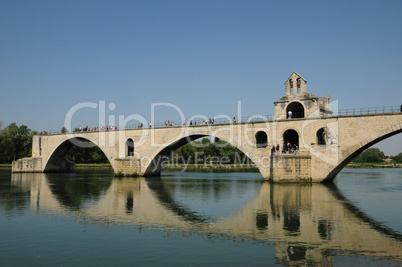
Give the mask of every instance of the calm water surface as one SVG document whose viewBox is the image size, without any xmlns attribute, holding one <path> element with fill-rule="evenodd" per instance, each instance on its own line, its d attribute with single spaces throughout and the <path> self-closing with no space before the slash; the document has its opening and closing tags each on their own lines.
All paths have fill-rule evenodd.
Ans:
<svg viewBox="0 0 402 267">
<path fill-rule="evenodd" d="M 306 266 L 402 266 L 402 169 L 344 169 L 331 185 L 312 184 L 271 184 L 264 181 L 259 173 L 228 173 L 164 172 L 161 178 L 113 178 L 110 169 L 82 170 L 72 174 L 11 174 L 9 170 L 0 170 L 0 266 L 117 266 L 126 265 L 149 266 L 251 266 L 291 265 Z"/>
</svg>

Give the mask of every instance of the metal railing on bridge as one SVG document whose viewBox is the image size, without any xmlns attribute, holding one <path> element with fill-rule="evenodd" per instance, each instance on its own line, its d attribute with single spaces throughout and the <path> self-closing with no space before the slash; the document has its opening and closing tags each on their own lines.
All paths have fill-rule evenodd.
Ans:
<svg viewBox="0 0 402 267">
<path fill-rule="evenodd" d="M 381 107 L 377 107 L 361 108 L 345 109 L 341 109 L 337 111 L 335 110 L 332 115 L 332 116 L 336 116 L 357 115 L 361 115 L 378 114 L 393 113 L 402 112 L 402 106 L 385 106 Z"/>
<path fill-rule="evenodd" d="M 275 116 L 271 114 L 269 115 L 263 115 L 258 114 L 250 116 L 234 117 L 232 118 L 228 116 L 217 116 L 206 119 L 206 116 L 199 116 L 192 120 L 183 122 L 171 121 L 160 122 L 152 124 L 152 128 L 177 127 L 192 126 L 203 126 L 219 124 L 247 123 L 256 122 L 272 121 L 275 120 Z M 397 113 L 402 112 L 402 106 L 384 106 L 382 107 L 354 108 L 352 109 L 340 109 L 332 111 L 333 113 L 327 117 L 340 116 L 363 115 L 376 114 Z M 103 131 L 133 129 L 150 128 L 150 125 L 142 125 L 139 123 L 133 124 L 121 125 L 117 127 L 108 128 L 105 126 L 87 127 L 88 130 L 83 132 Z M 60 131 L 51 131 L 45 133 L 49 134 L 59 134 L 63 132 L 59 130 Z M 293 118 L 303 118 L 304 116 L 297 116 L 297 114 L 293 114 Z"/>
</svg>

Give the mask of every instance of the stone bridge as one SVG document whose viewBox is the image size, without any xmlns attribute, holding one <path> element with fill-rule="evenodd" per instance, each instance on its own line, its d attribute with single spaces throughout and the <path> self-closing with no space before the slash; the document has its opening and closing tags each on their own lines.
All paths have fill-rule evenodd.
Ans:
<svg viewBox="0 0 402 267">
<path fill-rule="evenodd" d="M 54 135 L 45 135 L 33 136 L 32 158 L 25 158 L 13 162 L 13 172 L 53 172 L 72 171 L 75 165 L 66 159 L 67 152 L 75 145 L 86 145 L 86 141 L 90 141 L 102 150 L 110 162 L 115 172 L 125 175 L 155 176 L 160 175 L 162 166 L 172 151 L 194 140 L 208 136 L 216 137 L 227 142 L 236 147 L 251 159 L 259 170 L 264 179 L 276 182 L 329 182 L 356 156 L 364 150 L 383 139 L 402 132 L 402 113 L 398 111 L 376 114 L 334 116 L 331 110 L 329 97 L 317 97 L 306 91 L 306 81 L 295 71 L 285 83 L 285 96 L 275 103 L 275 119 L 264 121 L 250 121 L 238 123 L 216 124 L 135 129 L 89 132 L 79 132 Z M 271 148 L 280 144 L 281 151 L 288 144 L 297 149 L 297 153 L 272 153 Z"/>
</svg>

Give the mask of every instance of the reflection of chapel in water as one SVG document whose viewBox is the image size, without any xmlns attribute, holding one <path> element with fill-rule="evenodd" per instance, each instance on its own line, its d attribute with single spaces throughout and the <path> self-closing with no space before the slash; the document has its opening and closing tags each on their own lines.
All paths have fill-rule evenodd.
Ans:
<svg viewBox="0 0 402 267">
<path fill-rule="evenodd" d="M 293 72 L 291 76 L 285 81 L 285 95 L 276 102 L 274 102 L 275 110 L 275 120 L 292 119 L 302 119 L 310 117 L 313 118 L 325 117 L 329 116 L 333 113 L 330 109 L 330 96 L 322 97 L 317 97 L 311 93 L 307 93 L 307 81 L 297 73 Z M 296 130 L 288 129 L 283 134 L 283 139 L 284 143 L 290 142 L 290 144 L 299 146 L 299 134 Z M 318 145 L 325 145 L 327 137 L 326 134 L 327 130 L 325 128 L 321 128 L 316 133 Z"/>
</svg>

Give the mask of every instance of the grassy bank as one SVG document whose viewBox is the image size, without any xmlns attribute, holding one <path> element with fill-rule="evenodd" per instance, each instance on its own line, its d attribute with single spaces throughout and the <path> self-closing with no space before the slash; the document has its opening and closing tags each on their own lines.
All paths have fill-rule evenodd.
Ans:
<svg viewBox="0 0 402 267">
<path fill-rule="evenodd" d="M 352 162 L 347 165 L 346 168 L 402 168 L 402 164 L 387 164 L 383 162 L 381 163 L 360 163 Z"/>
<path fill-rule="evenodd" d="M 175 164 L 173 165 L 167 165 L 163 166 L 162 170 L 178 170 L 183 171 L 181 170 L 192 171 L 209 171 L 224 172 L 231 171 L 229 172 L 246 171 L 258 171 L 258 169 L 252 164 L 198 164 Z"/>
<path fill-rule="evenodd" d="M 112 167 L 110 163 L 76 163 L 76 168 L 110 168 Z"/>
<path fill-rule="evenodd" d="M 258 171 L 255 165 L 249 164 L 239 164 L 235 165 L 229 164 L 187 164 L 175 164 L 171 165 L 163 166 L 162 170 L 181 170 L 186 169 L 187 171 L 198 170 L 226 171 Z M 373 163 L 349 163 L 345 168 L 402 168 L 402 164 L 395 164 Z M 110 163 L 77 163 L 75 168 L 110 168 L 112 167 Z M 12 165 L 11 163 L 0 163 L 0 169 L 11 169 Z"/>
<path fill-rule="evenodd" d="M 11 169 L 12 165 L 11 163 L 1 163 L 0 165 L 0 169 Z"/>
</svg>

